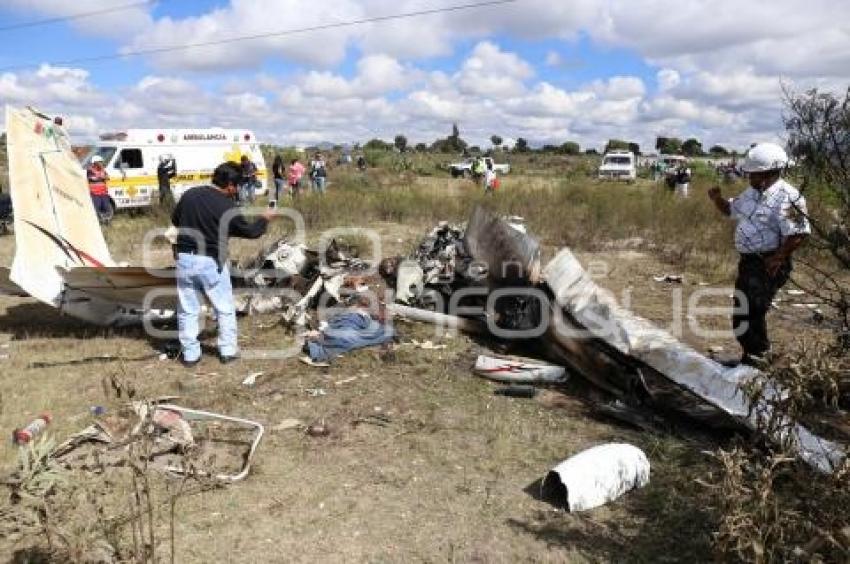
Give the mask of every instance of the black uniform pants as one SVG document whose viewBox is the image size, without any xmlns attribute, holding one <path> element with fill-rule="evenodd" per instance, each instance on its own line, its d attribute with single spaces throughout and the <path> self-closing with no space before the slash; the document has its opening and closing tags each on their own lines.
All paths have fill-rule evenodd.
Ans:
<svg viewBox="0 0 850 564">
<path fill-rule="evenodd" d="M 751 356 L 763 356 L 770 348 L 766 322 L 766 316 L 779 289 L 788 281 L 792 268 L 792 264 L 790 258 L 784 262 L 775 276 L 771 277 L 766 271 L 765 260 L 770 253 L 764 254 L 742 254 L 739 261 L 737 278 L 735 284 L 735 312 L 732 317 L 733 331 L 743 350 L 744 359 Z"/>
</svg>

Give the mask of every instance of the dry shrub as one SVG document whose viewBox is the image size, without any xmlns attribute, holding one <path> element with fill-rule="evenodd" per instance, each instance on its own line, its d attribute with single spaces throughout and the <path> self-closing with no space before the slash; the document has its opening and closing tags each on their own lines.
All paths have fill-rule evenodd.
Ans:
<svg viewBox="0 0 850 564">
<path fill-rule="evenodd" d="M 168 560 L 175 563 L 178 541 L 175 534 L 176 510 L 179 500 L 188 495 L 220 486 L 215 480 L 198 471 L 198 463 L 191 449 L 182 456 L 182 466 L 187 469 L 185 476 L 167 478 L 150 465 L 157 447 L 152 434 L 153 404 L 147 403 L 146 417 L 139 422 L 142 431 L 129 442 L 126 449 L 118 449 L 121 459 L 106 464 L 96 452 L 88 458 L 82 468 L 66 468 L 53 457 L 55 443 L 47 434 L 20 449 L 18 470 L 4 482 L 12 503 L 0 513 L 0 534 L 25 547 L 17 551 L 15 561 L 32 562 L 78 562 L 104 564 L 116 562 L 148 563 Z M 117 401 L 135 397 L 135 390 L 114 376 L 102 381 L 108 401 L 114 392 Z"/>
<path fill-rule="evenodd" d="M 782 444 L 768 446 L 760 439 L 767 435 L 782 436 L 782 429 L 813 414 L 832 409 L 841 402 L 841 394 L 848 381 L 848 360 L 841 347 L 824 343 L 803 343 L 794 351 L 776 359 L 764 377 L 745 390 L 754 401 L 769 405 L 774 416 L 759 418 L 759 431 L 750 443 L 740 443 L 730 450 L 718 450 L 714 455 L 719 464 L 703 482 L 712 493 L 712 505 L 718 516 L 718 529 L 714 536 L 714 546 L 722 558 L 752 562 L 820 561 L 843 562 L 850 558 L 850 465 L 847 461 L 830 475 L 821 474 L 795 459 L 791 439 Z M 783 393 L 772 393 L 771 379 Z"/>
</svg>

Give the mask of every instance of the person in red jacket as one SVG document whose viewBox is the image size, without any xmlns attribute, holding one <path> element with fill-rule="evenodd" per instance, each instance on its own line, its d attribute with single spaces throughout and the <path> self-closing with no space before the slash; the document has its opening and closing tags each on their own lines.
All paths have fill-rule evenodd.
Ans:
<svg viewBox="0 0 850 564">
<path fill-rule="evenodd" d="M 95 209 L 99 219 L 102 223 L 108 223 L 112 216 L 113 212 L 111 203 L 109 198 L 108 187 L 109 176 L 105 169 L 103 158 L 99 155 L 94 155 L 91 160 L 91 164 L 87 169 L 87 177 L 89 185 L 90 193 Z"/>
</svg>

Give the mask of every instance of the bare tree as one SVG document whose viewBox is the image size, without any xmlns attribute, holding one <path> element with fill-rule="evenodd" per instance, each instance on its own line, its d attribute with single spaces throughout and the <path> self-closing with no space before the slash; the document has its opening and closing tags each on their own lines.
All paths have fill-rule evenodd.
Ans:
<svg viewBox="0 0 850 564">
<path fill-rule="evenodd" d="M 789 137 L 789 146 L 798 170 L 803 176 L 801 188 L 819 209 L 818 217 L 813 213 L 811 219 L 813 233 L 810 242 L 817 250 L 831 258 L 827 263 L 819 260 L 803 261 L 814 273 L 815 287 L 810 291 L 837 310 L 843 329 L 843 341 L 850 347 L 850 285 L 846 282 L 850 273 L 850 87 L 841 96 L 812 89 L 799 94 L 785 87 L 784 91 L 786 108 L 783 118 Z"/>
</svg>

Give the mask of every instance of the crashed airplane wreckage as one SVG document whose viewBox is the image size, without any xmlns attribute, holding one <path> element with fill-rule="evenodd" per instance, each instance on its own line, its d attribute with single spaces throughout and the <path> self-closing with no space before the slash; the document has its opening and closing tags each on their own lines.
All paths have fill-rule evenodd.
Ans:
<svg viewBox="0 0 850 564">
<path fill-rule="evenodd" d="M 550 359 L 627 402 L 663 412 L 681 414 L 716 429 L 757 429 L 759 421 L 771 420 L 771 407 L 765 402 L 753 406 L 742 387 L 763 375 L 748 365 L 729 368 L 705 356 L 644 319 L 619 306 L 611 293 L 597 286 L 570 251 L 565 248 L 542 270 L 539 243 L 527 234 L 518 218 L 501 219 L 480 207 L 474 210 L 466 230 L 439 225 L 423 244 L 429 252 L 416 254 L 424 275 L 424 284 L 398 270 L 399 294 L 415 305 L 431 307 L 435 288 L 448 294 L 459 279 L 487 288 L 487 295 L 500 294 L 486 313 L 487 325 L 496 336 L 517 330 L 523 339 L 536 339 Z M 803 426 L 786 420 L 772 441 L 792 440 L 801 459 L 819 471 L 830 473 L 847 458 L 842 446 L 818 437 Z M 768 386 L 768 396 L 782 394 L 780 388 Z M 448 274 L 453 267 L 458 275 L 453 280 Z M 434 249 L 433 241 L 442 241 L 440 248 Z"/>
<path fill-rule="evenodd" d="M 527 234 L 520 218 L 503 219 L 477 207 L 466 226 L 437 225 L 411 257 L 384 259 L 377 268 L 381 278 L 397 292 L 389 313 L 470 332 L 489 333 L 498 338 L 533 339 L 544 348 L 547 357 L 620 398 L 656 410 L 681 414 L 715 428 L 757 429 L 758 418 L 771 416 L 769 405 L 751 405 L 741 387 L 761 375 L 750 367 L 726 368 L 621 307 L 608 292 L 597 286 L 569 250 L 563 250 L 543 269 L 539 243 Z M 169 272 L 117 265 L 110 255 L 92 206 L 85 178 L 63 129 L 33 109 L 6 109 L 11 192 L 14 208 L 16 251 L 11 270 L 0 270 L 0 290 L 20 296 L 31 296 L 79 319 L 103 325 L 130 323 L 162 314 L 146 307 L 150 291 L 173 291 L 174 281 Z M 302 246 L 279 240 L 244 269 L 237 287 L 247 291 L 241 302 L 244 313 L 284 310 L 283 320 L 303 328 L 310 311 L 328 294 L 338 302 L 364 306 L 358 295 L 375 280 L 364 260 L 341 256 L 320 266 L 317 255 Z M 801 425 L 787 425 L 783 436 L 769 437 L 776 441 L 795 439 L 800 457 L 818 470 L 829 472 L 847 456 L 841 446 L 817 437 Z M 464 318 L 444 312 L 464 313 Z"/>
</svg>

